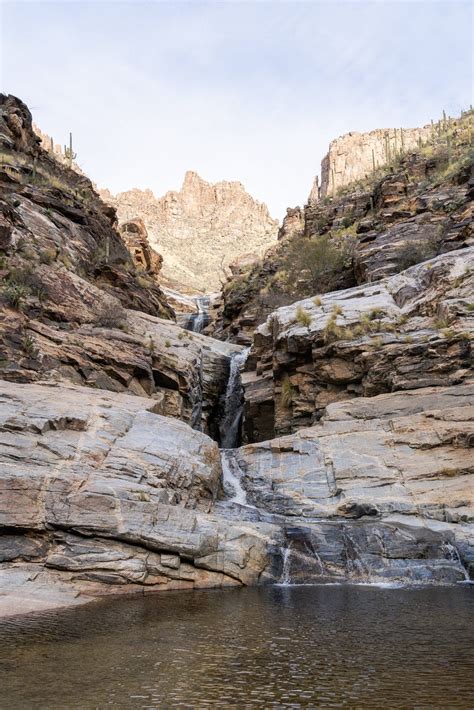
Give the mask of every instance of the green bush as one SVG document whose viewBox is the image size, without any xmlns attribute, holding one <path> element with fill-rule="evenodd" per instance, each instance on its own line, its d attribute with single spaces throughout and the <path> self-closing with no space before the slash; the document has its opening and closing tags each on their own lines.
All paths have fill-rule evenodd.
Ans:
<svg viewBox="0 0 474 710">
<path fill-rule="evenodd" d="M 285 259 L 285 265 L 290 283 L 296 283 L 302 278 L 309 281 L 313 292 L 324 292 L 336 288 L 339 277 L 351 264 L 353 244 L 348 240 L 339 240 L 333 239 L 328 235 L 322 235 L 311 239 L 303 237 L 294 240 L 290 243 L 288 252 Z"/>
<path fill-rule="evenodd" d="M 436 256 L 438 251 L 436 243 L 432 240 L 425 240 L 423 241 L 414 241 L 406 243 L 402 248 L 398 250 L 397 258 L 398 262 L 399 270 L 402 271 L 412 266 L 425 261 Z"/>
<path fill-rule="evenodd" d="M 22 310 L 26 298 L 29 294 L 29 288 L 23 284 L 13 281 L 9 281 L 2 289 L 3 294 L 10 306 L 18 310 Z"/>
</svg>

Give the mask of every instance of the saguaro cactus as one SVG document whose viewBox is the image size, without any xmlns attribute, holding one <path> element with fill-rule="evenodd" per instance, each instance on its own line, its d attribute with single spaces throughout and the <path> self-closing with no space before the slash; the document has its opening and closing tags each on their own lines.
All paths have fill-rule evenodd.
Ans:
<svg viewBox="0 0 474 710">
<path fill-rule="evenodd" d="M 77 154 L 73 152 L 73 145 L 72 134 L 70 131 L 69 138 L 69 148 L 64 147 L 64 152 L 67 159 L 69 163 L 69 167 L 72 168 L 72 164 L 75 159 L 77 156 Z"/>
</svg>

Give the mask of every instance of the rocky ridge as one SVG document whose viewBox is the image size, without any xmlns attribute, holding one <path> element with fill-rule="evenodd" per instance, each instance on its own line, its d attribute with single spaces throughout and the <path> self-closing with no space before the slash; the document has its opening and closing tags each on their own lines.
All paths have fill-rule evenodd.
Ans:
<svg viewBox="0 0 474 710">
<path fill-rule="evenodd" d="M 187 171 L 181 191 L 171 191 L 157 199 L 150 190 L 141 191 L 136 189 L 113 196 L 106 190 L 101 191 L 102 198 L 115 208 L 121 222 L 140 217 L 146 225 L 151 245 L 164 257 L 163 276 L 172 283 L 184 283 L 188 289 L 206 293 L 218 290 L 226 273 L 226 268 L 232 260 L 247 251 L 260 254 L 276 241 L 278 222 L 270 217 L 267 206 L 255 200 L 247 193 L 241 183 L 224 181 L 214 184 L 208 183 L 193 171 Z"/>
</svg>

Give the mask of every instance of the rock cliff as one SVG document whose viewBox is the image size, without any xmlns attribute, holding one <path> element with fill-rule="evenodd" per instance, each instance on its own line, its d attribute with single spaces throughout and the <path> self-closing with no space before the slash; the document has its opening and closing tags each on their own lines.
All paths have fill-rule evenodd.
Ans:
<svg viewBox="0 0 474 710">
<path fill-rule="evenodd" d="M 320 198 L 337 193 L 340 189 L 369 176 L 380 167 L 390 164 L 392 157 L 403 151 L 412 151 L 431 138 L 434 130 L 430 125 L 422 128 L 377 129 L 367 133 L 351 132 L 334 140 L 330 143 L 328 152 L 321 162 L 321 184 L 319 194 Z M 317 200 L 314 187 L 309 198 L 310 203 Z"/>
<path fill-rule="evenodd" d="M 172 321 L 174 313 L 156 279 L 159 261 L 146 246 L 143 233 L 129 230 L 142 227 L 138 221 L 128 225 L 125 235 L 133 252 L 134 263 L 121 234 L 116 230 L 115 210 L 101 201 L 89 180 L 60 163 L 41 147 L 32 129 L 30 111 L 15 97 L 1 95 L 0 139 L 2 143 L 0 170 L 2 189 L 0 204 L 0 378 L 14 382 L 63 381 L 113 391 L 148 396 L 161 403 L 161 413 L 179 417 L 206 431 L 211 427 L 226 383 L 230 355 L 239 348 L 185 332 Z M 146 264 L 136 264 L 141 253 Z"/>
<path fill-rule="evenodd" d="M 329 406 L 324 421 L 294 435 L 234 450 L 233 458 L 248 499 L 241 505 L 223 501 L 221 464 L 216 443 L 179 421 L 155 414 L 153 400 L 74 387 L 3 383 L 0 402 L 0 612 L 11 613 L 79 602 L 114 592 L 145 593 L 164 590 L 232 586 L 290 578 L 294 581 L 334 580 L 451 583 L 464 580 L 474 566 L 473 467 L 468 446 L 472 446 L 474 387 L 429 388 L 405 395 L 392 394 Z"/>
<path fill-rule="evenodd" d="M 142 191 L 136 189 L 113 196 L 107 191 L 100 192 L 105 201 L 115 207 L 120 221 L 125 221 L 138 217 L 143 220 L 147 228 L 151 244 L 164 258 L 163 275 L 171 281 L 185 284 L 187 288 L 207 293 L 218 290 L 225 275 L 225 269 L 232 260 L 246 252 L 260 254 L 277 239 L 278 222 L 270 217 L 267 207 L 253 199 L 239 182 L 222 182 L 211 184 L 202 179 L 194 172 L 188 171 L 185 176 L 180 192 L 171 191 L 157 199 L 150 190 Z"/>
</svg>

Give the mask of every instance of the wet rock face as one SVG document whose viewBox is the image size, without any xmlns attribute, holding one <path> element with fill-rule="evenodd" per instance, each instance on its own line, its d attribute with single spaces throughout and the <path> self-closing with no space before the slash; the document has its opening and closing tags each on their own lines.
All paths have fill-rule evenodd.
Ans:
<svg viewBox="0 0 474 710">
<path fill-rule="evenodd" d="M 470 374 L 471 345 L 474 328 L 472 307 L 474 251 L 473 247 L 437 257 L 377 283 L 336 292 L 278 309 L 258 329 L 243 378 L 245 397 L 244 431 L 248 441 L 257 441 L 288 433 L 316 422 L 330 403 L 359 396 L 372 396 L 386 392 L 401 391 L 423 387 L 456 384 L 465 380 Z"/>
<path fill-rule="evenodd" d="M 465 578 L 466 570 L 474 574 L 474 472 L 472 452 L 474 428 L 474 385 L 470 383 L 446 388 L 431 388 L 359 399 L 329 405 L 325 416 L 319 424 L 289 436 L 243 447 L 236 454 L 248 500 L 259 509 L 284 520 L 287 546 L 293 559 L 293 581 L 307 579 L 318 573 L 326 577 L 347 576 L 366 580 L 459 581 Z"/>
<path fill-rule="evenodd" d="M 429 389 L 330 405 L 324 422 L 296 434 L 234 450 L 234 460 L 247 498 L 233 507 L 222 501 L 222 469 L 216 442 L 175 419 L 156 415 L 153 400 L 71 386 L 21 385 L 4 382 L 0 396 L 0 587 L 7 601 L 13 589 L 22 610 L 24 598 L 54 605 L 111 593 L 229 586 L 284 580 L 346 579 L 355 581 L 460 582 L 474 565 L 473 532 L 474 509 L 472 456 L 474 385 Z"/>
</svg>

